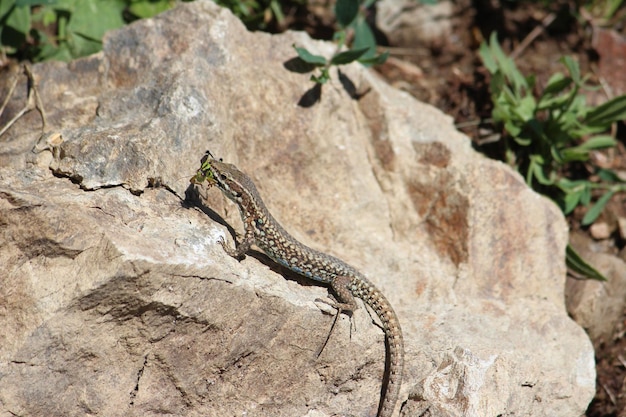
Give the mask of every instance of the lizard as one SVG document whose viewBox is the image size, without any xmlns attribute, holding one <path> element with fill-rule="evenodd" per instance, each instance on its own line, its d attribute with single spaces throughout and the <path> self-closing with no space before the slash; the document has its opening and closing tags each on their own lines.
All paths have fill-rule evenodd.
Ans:
<svg viewBox="0 0 626 417">
<path fill-rule="evenodd" d="M 399 320 L 390 303 L 378 288 L 361 273 L 353 267 L 335 257 L 313 249 L 301 243 L 289 234 L 273 217 L 264 203 L 253 181 L 234 165 L 215 159 L 208 150 L 201 161 L 201 167 L 190 181 L 194 185 L 206 180 L 209 187 L 216 185 L 225 195 L 237 205 L 244 225 L 243 239 L 232 249 L 222 238 L 219 242 L 227 254 L 237 259 L 243 258 L 254 243 L 274 261 L 303 276 L 330 286 L 337 298 L 333 301 L 323 301 L 336 309 L 337 316 L 342 313 L 350 314 L 359 307 L 354 297 L 359 298 L 374 311 L 380 320 L 385 334 L 388 349 L 389 373 L 386 389 L 382 388 L 377 417 L 390 417 L 394 411 L 401 385 L 404 362 L 404 351 L 403 336 Z"/>
</svg>

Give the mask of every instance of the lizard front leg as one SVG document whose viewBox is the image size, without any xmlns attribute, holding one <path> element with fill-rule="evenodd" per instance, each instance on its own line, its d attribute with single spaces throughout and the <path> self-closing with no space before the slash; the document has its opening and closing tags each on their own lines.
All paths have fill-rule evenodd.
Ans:
<svg viewBox="0 0 626 417">
<path fill-rule="evenodd" d="M 235 242 L 236 248 L 231 247 L 227 244 L 223 238 L 218 241 L 226 253 L 232 257 L 238 260 L 243 259 L 253 243 L 255 243 L 254 226 L 251 217 L 249 217 L 243 220 L 245 232 L 243 240 L 237 244 L 237 239 L 235 238 Z"/>
</svg>

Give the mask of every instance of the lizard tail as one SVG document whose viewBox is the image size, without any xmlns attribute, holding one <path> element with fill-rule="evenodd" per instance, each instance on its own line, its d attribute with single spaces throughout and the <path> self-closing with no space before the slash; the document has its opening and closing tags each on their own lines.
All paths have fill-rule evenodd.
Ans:
<svg viewBox="0 0 626 417">
<path fill-rule="evenodd" d="M 391 417 L 393 413 L 398 399 L 402 381 L 404 358 L 404 345 L 402 333 L 398 319 L 390 304 L 383 298 L 384 302 L 381 303 L 386 306 L 379 308 L 372 306 L 383 324 L 386 338 L 386 346 L 388 353 L 385 363 L 385 374 L 387 377 L 381 389 L 381 399 L 378 410 L 377 417 Z"/>
<path fill-rule="evenodd" d="M 352 281 L 351 289 L 354 295 L 361 299 L 374 310 L 381 321 L 386 338 L 386 348 L 388 352 L 385 363 L 385 375 L 388 376 L 383 384 L 381 391 L 381 398 L 378 410 L 377 417 L 391 417 L 394 411 L 399 395 L 402 379 L 404 360 L 404 344 L 402 332 L 398 317 L 387 299 L 375 286 L 365 279 L 361 277 L 361 279 Z"/>
</svg>

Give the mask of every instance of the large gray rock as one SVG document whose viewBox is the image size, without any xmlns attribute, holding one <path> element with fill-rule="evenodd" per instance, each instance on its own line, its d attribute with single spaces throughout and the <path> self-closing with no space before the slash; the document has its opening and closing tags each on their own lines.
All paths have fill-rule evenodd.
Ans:
<svg viewBox="0 0 626 417">
<path fill-rule="evenodd" d="M 216 190 L 200 189 L 207 206 L 182 201 L 205 148 L 237 165 L 254 179 L 270 210 L 299 240 L 338 256 L 362 270 L 390 299 L 402 321 L 406 342 L 406 370 L 401 394 L 402 416 L 579 416 L 594 394 L 594 357 L 587 335 L 566 315 L 563 298 L 566 225 L 556 206 L 532 192 L 508 167 L 478 155 L 446 116 L 387 86 L 356 63 L 341 70 L 364 96 L 354 100 L 332 70 L 334 80 L 323 88 L 320 102 L 306 108 L 296 105 L 311 86 L 307 74 L 288 71 L 285 63 L 294 57 L 293 43 L 329 56 L 335 48 L 296 32 L 275 36 L 249 32 L 227 11 L 201 0 L 108 34 L 102 53 L 67 64 L 44 63 L 33 68 L 48 115 L 48 129 L 42 139 L 40 114 L 32 110 L 0 139 L 0 335 L 0 415 L 44 416 L 159 416 L 286 416 L 375 415 L 384 364 L 384 338 L 363 307 L 355 312 L 352 323 L 343 315 L 320 358 L 315 356 L 332 322 L 332 311 L 313 300 L 327 296 L 328 290 L 280 268 L 258 254 L 239 262 L 227 256 L 216 242 L 221 235 L 233 239 L 221 222 L 242 231 L 236 208 Z M 23 81 L 0 122 L 4 122 L 24 103 L 26 89 Z"/>
</svg>

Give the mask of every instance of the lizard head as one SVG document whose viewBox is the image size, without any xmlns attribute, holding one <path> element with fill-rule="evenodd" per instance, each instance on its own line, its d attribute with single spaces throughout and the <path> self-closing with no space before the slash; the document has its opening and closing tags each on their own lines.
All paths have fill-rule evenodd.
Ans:
<svg viewBox="0 0 626 417">
<path fill-rule="evenodd" d="M 228 198 L 236 202 L 240 202 L 244 193 L 255 186 L 250 179 L 234 165 L 215 159 L 208 150 L 201 162 L 201 167 L 197 172 L 190 180 L 191 183 L 196 184 L 201 183 L 206 180 L 209 186 L 217 185 Z"/>
</svg>

